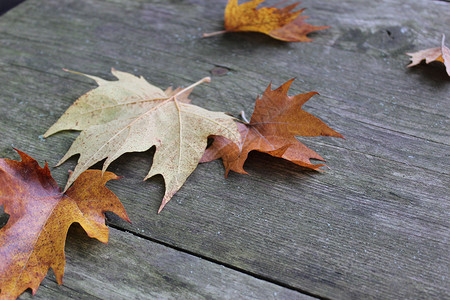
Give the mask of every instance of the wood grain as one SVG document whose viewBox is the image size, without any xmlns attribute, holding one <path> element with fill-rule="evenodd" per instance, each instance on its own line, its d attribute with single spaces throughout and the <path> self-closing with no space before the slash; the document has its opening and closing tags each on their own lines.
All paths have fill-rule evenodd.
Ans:
<svg viewBox="0 0 450 300">
<path fill-rule="evenodd" d="M 229 299 L 233 298 L 246 299 L 314 299 L 297 292 L 269 283 L 194 256 L 149 241 L 129 233 L 111 228 L 111 239 L 107 246 L 86 236 L 83 229 L 79 226 L 73 226 L 69 232 L 66 250 L 67 259 L 66 272 L 63 286 L 58 286 L 52 273 L 45 279 L 35 296 L 31 298 L 31 293 L 24 293 L 20 299 L 163 299 Z"/>
<path fill-rule="evenodd" d="M 442 65 L 436 63 L 409 68 L 406 52 L 439 46 L 442 34 L 449 36 L 450 2 L 422 0 L 405 2 L 397 0 L 351 1 L 302 1 L 313 25 L 332 25 L 330 29 L 312 34 L 313 43 L 283 43 L 260 34 L 238 33 L 202 39 L 200 34 L 222 29 L 225 1 L 28 0 L 0 18 L 0 157 L 17 158 L 11 147 L 16 147 L 40 161 L 54 165 L 68 149 L 78 133 L 64 132 L 44 140 L 40 137 L 79 96 L 95 86 L 90 80 L 62 72 L 63 67 L 111 79 L 110 67 L 144 76 L 150 82 L 164 88 L 170 85 L 189 85 L 219 67 L 223 69 L 209 84 L 196 88 L 192 97 L 193 103 L 212 110 L 225 111 L 237 116 L 242 109 L 250 116 L 257 95 L 262 93 L 271 80 L 274 87 L 296 76 L 290 94 L 312 91 L 320 92 L 305 105 L 305 109 L 345 136 L 347 140 L 324 138 L 299 138 L 325 158 L 330 169 L 324 174 L 307 171 L 287 162 L 253 152 L 245 167 L 251 176 L 232 174 L 225 181 L 220 161 L 200 165 L 159 216 L 156 212 L 162 198 L 164 185 L 161 176 L 143 182 L 153 151 L 123 155 L 108 169 L 125 178 L 108 185 L 123 202 L 134 224 L 128 225 L 109 214 L 109 223 L 119 230 L 110 243 L 121 245 L 123 230 L 127 230 L 126 238 L 136 247 L 127 247 L 127 258 L 111 255 L 110 265 L 121 264 L 140 256 L 145 243 L 151 250 L 156 242 L 173 247 L 182 258 L 187 252 L 199 258 L 211 270 L 222 264 L 235 272 L 242 272 L 289 289 L 322 298 L 443 299 L 449 296 L 450 258 L 449 232 L 450 190 L 449 146 L 450 80 Z M 122 276 L 131 279 L 141 269 L 111 268 L 110 285 L 102 283 L 104 274 L 91 273 L 89 265 L 98 270 L 97 257 L 88 253 L 97 249 L 88 241 L 82 250 L 75 245 L 68 246 L 68 256 L 80 257 L 75 264 L 84 264 L 64 278 L 76 295 L 100 295 Z M 117 297 L 141 297 L 160 284 L 160 295 L 175 296 L 169 291 L 193 292 L 179 282 L 165 283 L 150 271 L 153 280 L 147 281 L 144 293 L 139 288 L 141 278 L 114 288 Z M 61 186 L 67 179 L 67 171 L 77 163 L 74 158 L 52 172 Z M 205 295 L 207 286 L 193 282 L 198 295 Z M 49 288 L 52 295 L 65 294 L 65 286 Z M 166 266 L 161 277 L 173 278 L 176 274 Z M 104 248 L 110 253 L 118 250 L 112 246 Z M 92 279 L 77 283 L 84 275 Z M 153 260 L 149 258 L 147 266 L 152 269 Z M 164 262 L 172 264 L 171 257 Z"/>
</svg>

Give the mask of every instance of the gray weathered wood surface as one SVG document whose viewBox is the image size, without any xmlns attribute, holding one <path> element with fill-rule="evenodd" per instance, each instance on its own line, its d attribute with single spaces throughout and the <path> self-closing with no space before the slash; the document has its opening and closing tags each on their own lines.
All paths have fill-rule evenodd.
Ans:
<svg viewBox="0 0 450 300">
<path fill-rule="evenodd" d="M 156 214 L 165 188 L 161 177 L 142 182 L 150 166 L 152 151 L 123 155 L 108 169 L 125 177 L 108 185 L 122 200 L 133 223 L 129 225 L 108 213 L 109 224 L 113 227 L 109 246 L 84 237 L 82 230 L 72 230 L 66 247 L 67 261 L 64 285 L 56 286 L 51 271 L 36 294 L 37 298 L 105 298 L 118 299 L 167 298 L 226 298 L 289 299 L 314 297 L 336 299 L 442 299 L 450 297 L 450 189 L 449 146 L 450 80 L 441 64 L 435 63 L 407 69 L 408 57 L 403 53 L 438 46 L 443 32 L 450 40 L 450 2 L 423 0 L 414 1 L 384 0 L 365 1 L 307 0 L 301 4 L 313 25 L 332 25 L 330 29 L 312 34 L 313 43 L 283 43 L 259 34 L 239 33 L 200 39 L 201 34 L 222 29 L 225 1 L 65 0 L 29 0 L 0 17 L 0 157 L 19 158 L 11 148 L 16 147 L 42 162 L 46 160 L 53 166 L 63 156 L 78 133 L 64 132 L 44 140 L 40 137 L 79 96 L 95 86 L 92 81 L 61 71 L 63 67 L 111 79 L 110 67 L 144 76 L 150 82 L 163 88 L 170 85 L 188 86 L 219 66 L 228 70 L 225 76 L 213 76 L 210 84 L 197 87 L 192 96 L 193 103 L 212 110 L 225 111 L 237 116 L 242 109 L 250 116 L 257 95 L 262 93 L 271 80 L 275 87 L 296 76 L 290 94 L 319 91 L 304 107 L 345 136 L 346 140 L 326 138 L 299 138 L 326 159 L 331 170 L 324 174 L 306 171 L 288 162 L 257 153 L 251 154 L 245 168 L 252 176 L 232 174 L 225 181 L 221 161 L 200 165 L 160 215 Z M 75 157 L 51 173 L 62 186 L 76 162 Z"/>
</svg>

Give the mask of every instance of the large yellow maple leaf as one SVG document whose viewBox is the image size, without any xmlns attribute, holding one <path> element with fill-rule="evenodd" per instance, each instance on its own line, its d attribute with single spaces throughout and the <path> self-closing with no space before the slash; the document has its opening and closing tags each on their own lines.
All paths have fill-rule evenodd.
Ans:
<svg viewBox="0 0 450 300">
<path fill-rule="evenodd" d="M 117 77 L 118 81 L 107 81 L 97 77 L 78 73 L 96 81 L 99 87 L 80 97 L 66 112 L 44 135 L 44 138 L 58 131 L 71 129 L 83 130 L 58 165 L 76 154 L 81 154 L 78 163 L 66 186 L 66 190 L 81 173 L 94 164 L 106 158 L 103 167 L 104 172 L 111 162 L 126 152 L 143 152 L 156 145 L 152 168 L 144 180 L 158 174 L 162 175 L 165 181 L 166 189 L 159 213 L 180 188 L 198 164 L 206 148 L 208 136 L 215 135 L 223 136 L 233 142 L 239 143 L 240 135 L 233 118 L 221 112 L 213 112 L 191 104 L 187 98 L 193 87 L 203 82 L 210 82 L 208 77 L 184 89 L 178 89 L 174 91 L 170 88 L 165 91 L 148 83 L 143 77 L 137 77 L 131 74 L 112 69 L 112 74 Z"/>
</svg>

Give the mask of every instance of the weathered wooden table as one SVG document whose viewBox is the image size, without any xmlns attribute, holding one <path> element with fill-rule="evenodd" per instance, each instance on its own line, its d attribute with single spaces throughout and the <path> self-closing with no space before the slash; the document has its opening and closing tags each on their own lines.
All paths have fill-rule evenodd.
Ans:
<svg viewBox="0 0 450 300">
<path fill-rule="evenodd" d="M 271 80 L 275 87 L 296 76 L 290 94 L 319 91 L 304 107 L 345 136 L 347 140 L 327 138 L 300 138 L 303 142 L 326 158 L 331 169 L 327 173 L 309 172 L 288 162 L 258 153 L 252 154 L 245 167 L 251 176 L 233 173 L 225 180 L 221 161 L 200 165 L 160 215 L 156 215 L 164 190 L 163 179 L 159 177 L 143 182 L 152 160 L 152 151 L 124 155 L 108 168 L 124 179 L 107 184 L 123 202 L 133 223 L 129 224 L 108 213 L 111 236 L 108 246 L 89 238 L 76 225 L 70 231 L 66 247 L 67 263 L 63 286 L 58 286 L 51 270 L 37 292 L 35 299 L 165 299 L 309 299 L 313 297 L 335 299 L 450 299 L 450 178 L 449 143 L 450 81 L 442 64 L 421 65 L 407 70 L 408 57 L 403 53 L 438 46 L 443 33 L 450 39 L 450 2 L 422 0 L 415 1 L 383 0 L 366 1 L 308 0 L 301 4 L 313 25 L 332 25 L 330 29 L 311 34 L 313 43 L 284 43 L 256 33 L 228 34 L 202 40 L 201 34 L 222 29 L 225 1 L 67 0 L 29 0 L 0 17 L 0 157 L 19 159 L 12 146 L 26 152 L 43 164 L 46 159 L 53 166 L 68 149 L 78 132 L 63 132 L 44 140 L 41 136 L 79 96 L 95 86 L 92 81 L 61 71 L 63 67 L 111 79 L 110 67 L 142 76 L 157 86 L 187 86 L 221 67 L 221 76 L 212 75 L 212 83 L 196 88 L 192 97 L 194 103 L 211 110 L 225 111 L 237 116 L 242 109 L 250 116 L 257 95 L 262 93 Z M 51 171 L 59 184 L 64 185 L 77 157 Z M 31 298 L 27 291 L 21 298 Z"/>
</svg>

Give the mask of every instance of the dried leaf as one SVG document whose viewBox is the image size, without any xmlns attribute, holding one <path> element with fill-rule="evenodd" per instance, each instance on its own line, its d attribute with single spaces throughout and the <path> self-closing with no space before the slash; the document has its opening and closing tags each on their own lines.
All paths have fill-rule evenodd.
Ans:
<svg viewBox="0 0 450 300">
<path fill-rule="evenodd" d="M 241 142 L 242 146 L 241 150 L 234 144 L 222 137 L 214 137 L 213 143 L 206 151 L 201 162 L 208 162 L 221 157 L 227 173 L 231 170 L 240 173 L 247 174 L 243 168 L 249 152 L 255 150 L 288 160 L 298 165 L 316 170 L 324 164 L 315 165 L 311 163 L 310 159 L 324 160 L 321 156 L 298 141 L 294 136 L 321 136 L 344 137 L 330 128 L 324 122 L 301 109 L 302 105 L 317 93 L 312 92 L 296 95 L 291 97 L 287 95 L 290 86 L 294 79 L 292 79 L 273 91 L 270 84 L 262 96 L 256 100 L 255 109 L 250 121 L 246 124 L 237 124 L 242 137 Z"/>
<path fill-rule="evenodd" d="M 131 74 L 117 71 L 113 69 L 111 73 L 119 79 L 118 81 L 107 81 L 97 77 L 84 75 L 96 81 L 99 87 L 81 96 L 51 128 L 43 135 L 46 137 L 58 131 L 70 129 L 83 130 L 58 165 L 77 153 L 81 155 L 72 177 L 67 181 L 66 190 L 81 173 L 94 164 L 106 158 L 103 168 L 104 172 L 111 162 L 127 152 L 143 152 L 156 145 L 152 168 L 144 180 L 158 174 L 164 176 L 166 191 L 159 212 L 183 184 L 199 163 L 207 144 L 207 137 L 211 135 L 221 135 L 237 143 L 240 139 L 239 133 L 232 117 L 220 112 L 212 112 L 191 104 L 187 98 L 193 87 L 203 82 L 210 82 L 208 77 L 186 88 L 173 91 L 169 88 L 166 92 L 150 84 L 143 77 L 139 78 Z"/>
<path fill-rule="evenodd" d="M 311 32 L 328 28 L 330 26 L 316 26 L 309 24 L 303 21 L 309 17 L 299 15 L 305 10 L 293 11 L 300 2 L 295 3 L 279 9 L 274 7 L 265 7 L 257 8 L 264 0 L 253 0 L 239 5 L 237 0 L 230 0 L 227 5 L 225 11 L 225 30 L 215 33 L 205 34 L 202 36 L 206 37 L 221 33 L 227 32 L 246 31 L 261 32 L 279 40 L 293 42 L 308 42 L 313 41 L 306 36 Z"/>
<path fill-rule="evenodd" d="M 443 34 L 441 45 L 441 47 L 427 49 L 412 53 L 405 53 L 411 57 L 412 62 L 406 67 L 411 67 L 419 64 L 423 60 L 425 60 L 427 64 L 434 61 L 438 61 L 444 63 L 447 73 L 450 77 L 450 49 L 445 46 L 445 37 Z"/>
<path fill-rule="evenodd" d="M 23 161 L 17 161 L 6 159 L 0 159 L 0 205 L 4 205 L 5 212 L 10 215 L 8 222 L 0 231 L 0 299 L 14 299 L 27 289 L 31 288 L 34 294 L 50 267 L 53 269 L 58 283 L 62 284 L 65 261 L 64 248 L 66 236 L 71 223 L 79 223 L 85 230 L 90 237 L 95 238 L 104 243 L 108 242 L 108 228 L 105 224 L 104 211 L 112 211 L 125 220 L 129 221 L 124 208 L 117 197 L 105 186 L 106 181 L 119 178 L 111 172 L 105 172 L 103 177 L 100 170 L 89 170 L 80 175 L 71 188 L 63 194 L 51 176 L 47 163 L 42 169 L 34 159 L 22 152 L 18 151 Z"/>
</svg>

